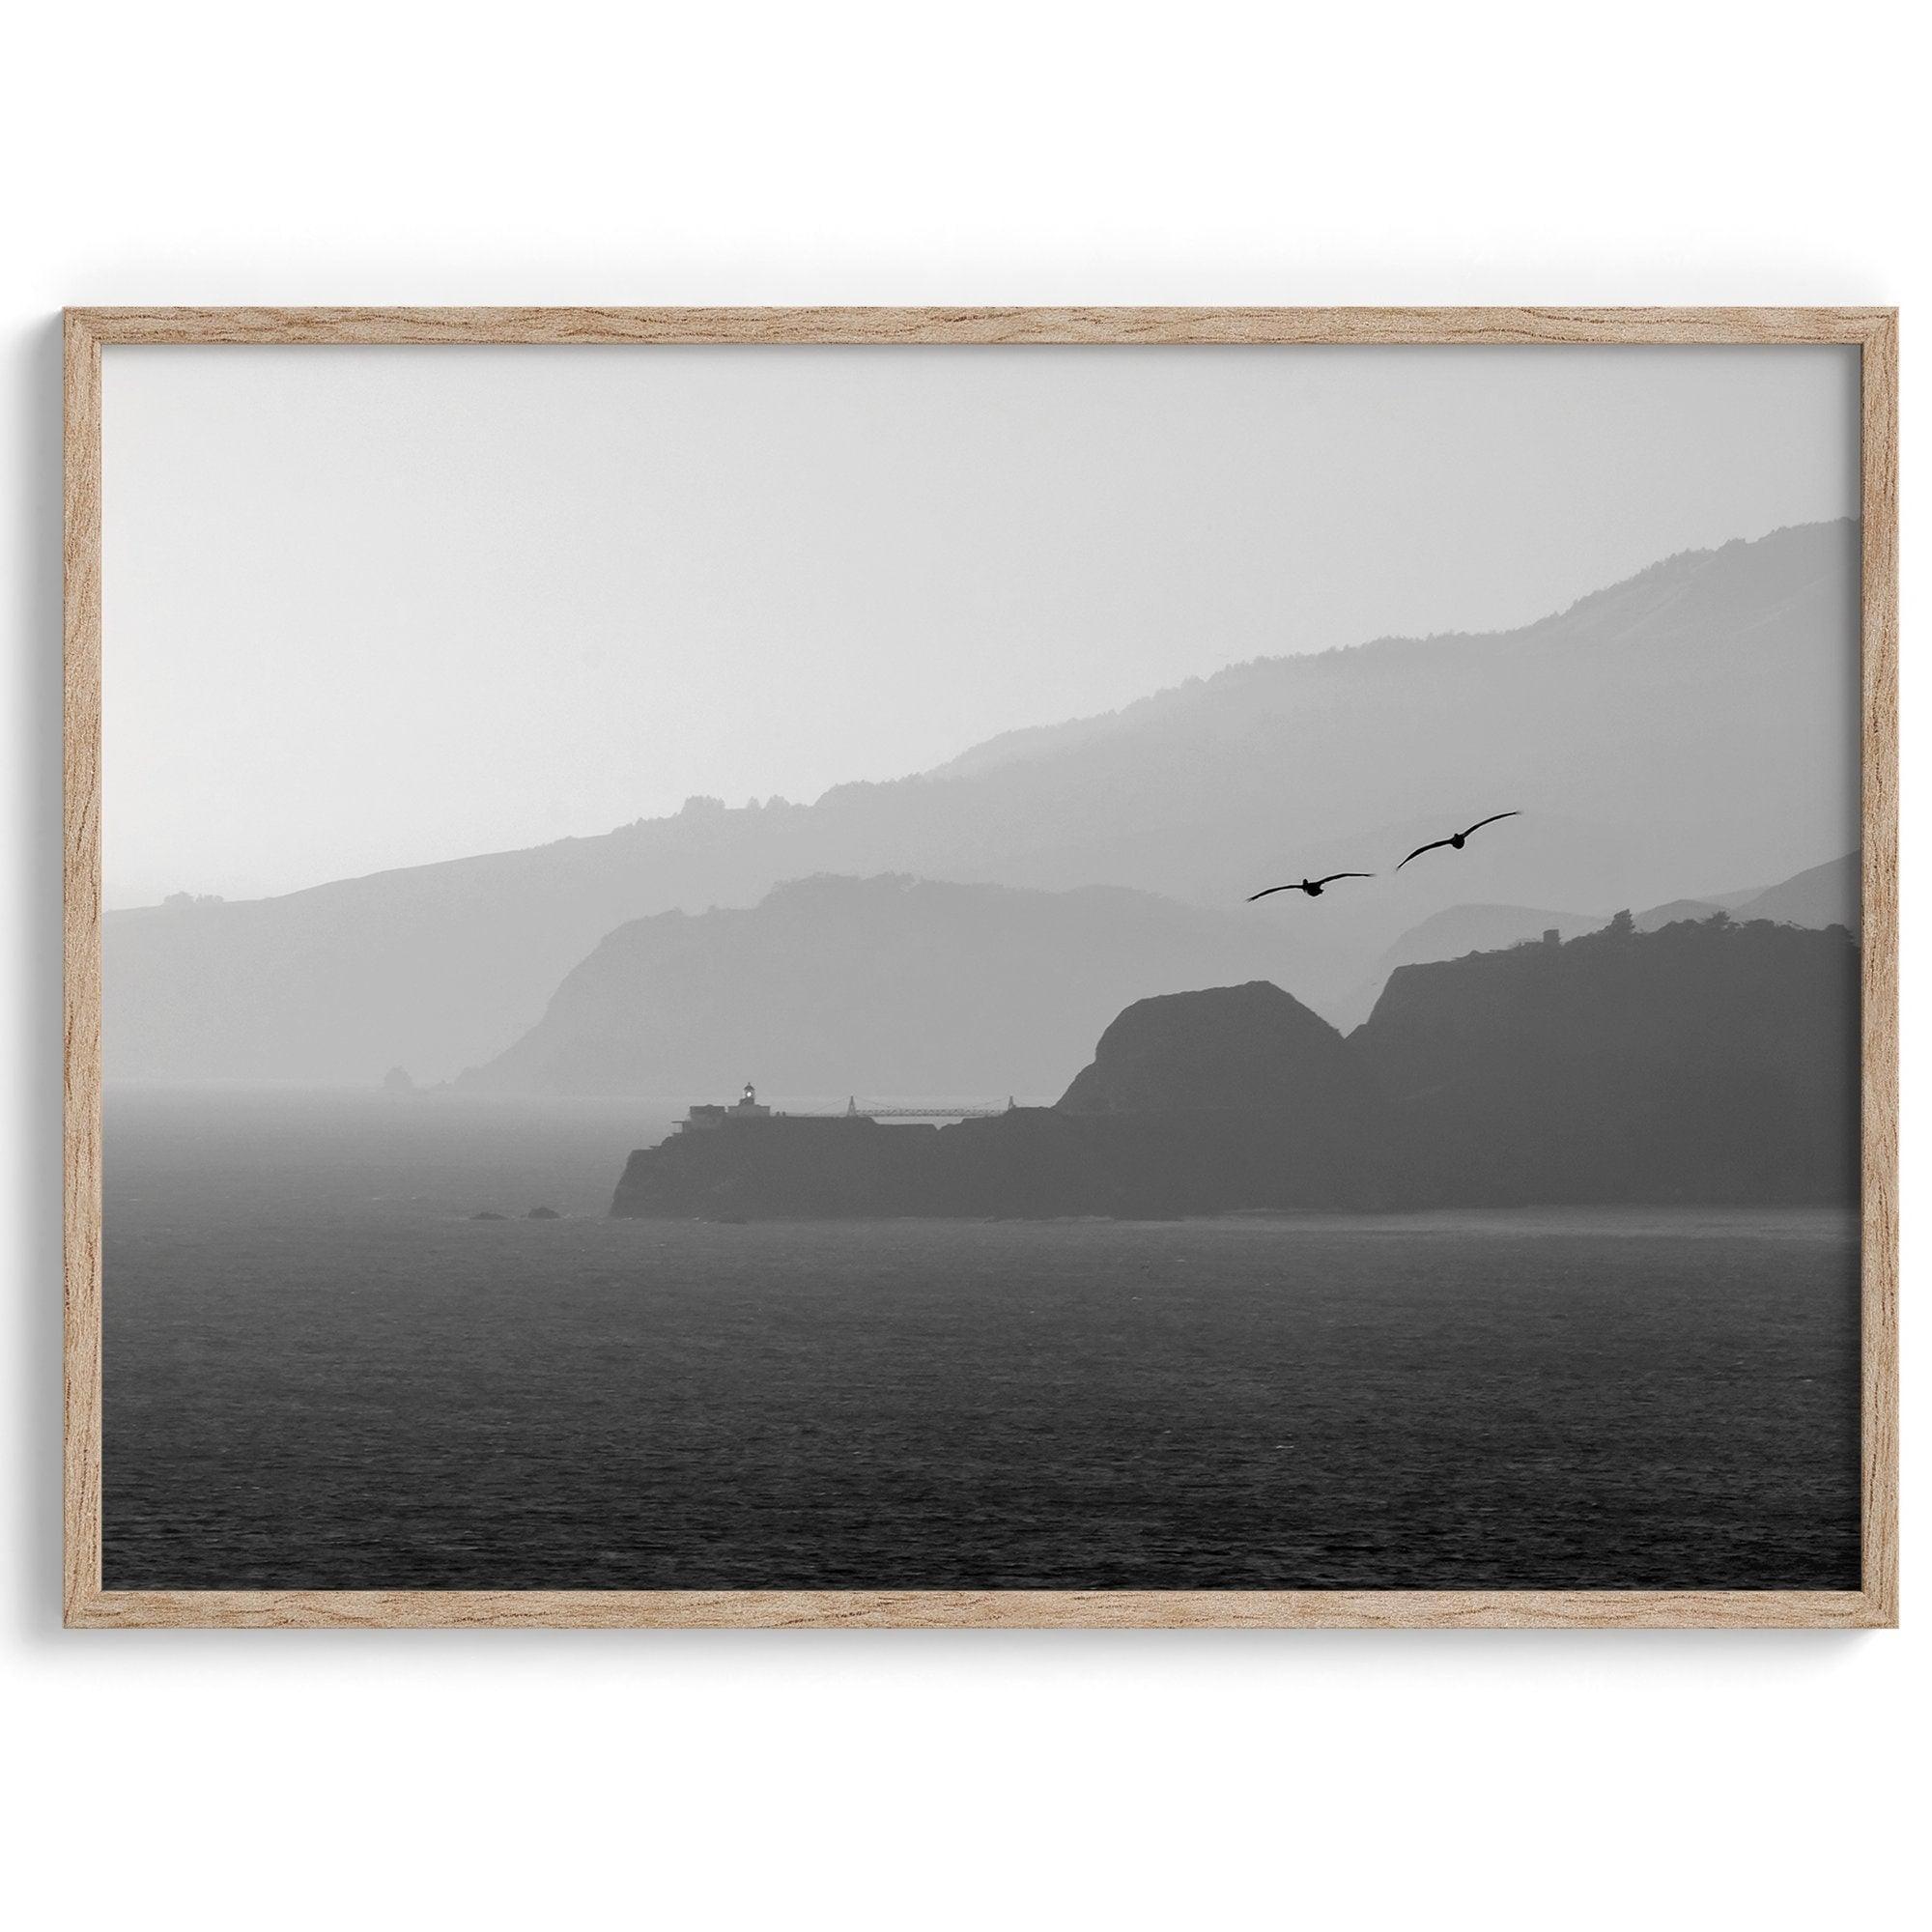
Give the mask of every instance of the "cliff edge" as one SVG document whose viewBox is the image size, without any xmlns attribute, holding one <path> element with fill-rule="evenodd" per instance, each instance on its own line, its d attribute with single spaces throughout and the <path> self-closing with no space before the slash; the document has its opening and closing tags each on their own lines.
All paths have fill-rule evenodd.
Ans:
<svg viewBox="0 0 1932 1932">
<path fill-rule="evenodd" d="M 1818 931 L 1718 916 L 1643 934 L 1624 913 L 1599 933 L 1399 969 L 1368 1022 L 1346 1039 L 1277 987 L 1262 981 L 1140 1000 L 1115 1019 L 1059 1104 L 932 1128 L 885 1127 L 868 1121 L 758 1121 L 633 1153 L 612 1207 L 616 1215 L 1175 1215 L 1236 1210 L 1668 1203 L 1791 1205 L 1854 1202 L 1859 1186 L 1859 951 L 1843 927 Z"/>
</svg>

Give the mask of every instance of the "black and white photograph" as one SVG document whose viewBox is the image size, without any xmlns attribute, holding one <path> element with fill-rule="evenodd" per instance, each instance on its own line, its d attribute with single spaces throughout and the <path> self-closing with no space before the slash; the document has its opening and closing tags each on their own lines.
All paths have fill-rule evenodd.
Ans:
<svg viewBox="0 0 1932 1932">
<path fill-rule="evenodd" d="M 101 351 L 102 1067 L 101 1585 L 108 1591 L 1857 1591 L 1861 1585 L 1861 412 L 1856 346 L 1226 345 L 108 346 Z"/>
</svg>

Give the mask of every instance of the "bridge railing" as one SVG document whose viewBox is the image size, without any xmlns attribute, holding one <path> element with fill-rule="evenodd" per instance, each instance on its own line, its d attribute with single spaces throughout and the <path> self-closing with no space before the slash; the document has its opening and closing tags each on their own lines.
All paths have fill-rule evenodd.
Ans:
<svg viewBox="0 0 1932 1932">
<path fill-rule="evenodd" d="M 959 1119 L 995 1117 L 1008 1111 L 1006 1107 L 963 1106 L 902 1106 L 886 1108 L 865 1108 L 853 1110 L 855 1117 L 875 1119 Z"/>
<path fill-rule="evenodd" d="M 846 1108 L 834 1111 L 809 1111 L 787 1110 L 785 1117 L 803 1119 L 931 1120 L 956 1120 L 996 1117 L 1014 1109 L 1016 1102 L 1010 1098 L 1005 1105 L 935 1103 L 930 1104 L 903 1103 L 887 1106 L 859 1106 L 854 1098 Z"/>
</svg>

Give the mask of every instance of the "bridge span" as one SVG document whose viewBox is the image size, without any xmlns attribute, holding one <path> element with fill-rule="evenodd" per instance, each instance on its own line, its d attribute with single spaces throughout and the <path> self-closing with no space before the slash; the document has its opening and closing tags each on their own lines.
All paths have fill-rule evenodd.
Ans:
<svg viewBox="0 0 1932 1932">
<path fill-rule="evenodd" d="M 973 1104 L 957 1105 L 949 1103 L 908 1104 L 881 1107 L 859 1107 L 853 1095 L 843 1117 L 879 1120 L 957 1120 L 993 1117 L 1014 1110 L 1016 1103 L 1010 1095 L 1005 1107 Z"/>
<path fill-rule="evenodd" d="M 751 1122 L 791 1119 L 815 1120 L 850 1119 L 856 1121 L 954 1121 L 991 1117 L 1015 1110 L 1017 1102 L 1010 1094 L 1005 1108 L 975 1103 L 930 1102 L 900 1102 L 887 1106 L 860 1108 L 854 1095 L 848 1098 L 847 1108 L 839 1113 L 780 1113 L 757 1101 L 755 1086 L 747 1081 L 738 1101 L 732 1105 L 698 1103 L 692 1106 L 676 1129 L 681 1133 L 707 1132 Z"/>
</svg>

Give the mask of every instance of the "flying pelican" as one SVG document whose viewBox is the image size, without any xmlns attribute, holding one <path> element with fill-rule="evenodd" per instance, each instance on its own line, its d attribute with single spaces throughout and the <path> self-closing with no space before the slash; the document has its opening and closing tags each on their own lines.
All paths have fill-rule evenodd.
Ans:
<svg viewBox="0 0 1932 1932">
<path fill-rule="evenodd" d="M 1446 846 L 1461 851 L 1474 832 L 1489 824 L 1510 816 L 1520 815 L 1519 811 L 1512 810 L 1492 815 L 1478 822 L 1465 830 L 1417 848 L 1402 861 L 1395 869 L 1400 869 L 1415 857 L 1434 849 Z"/>
<path fill-rule="evenodd" d="M 1339 872 L 1318 880 L 1304 880 L 1271 887 L 1249 896 L 1248 903 L 1281 891 L 1298 890 L 1312 897 L 1321 895 L 1325 886 L 1338 879 L 1373 877 L 1375 875 L 1350 872 Z"/>
</svg>

